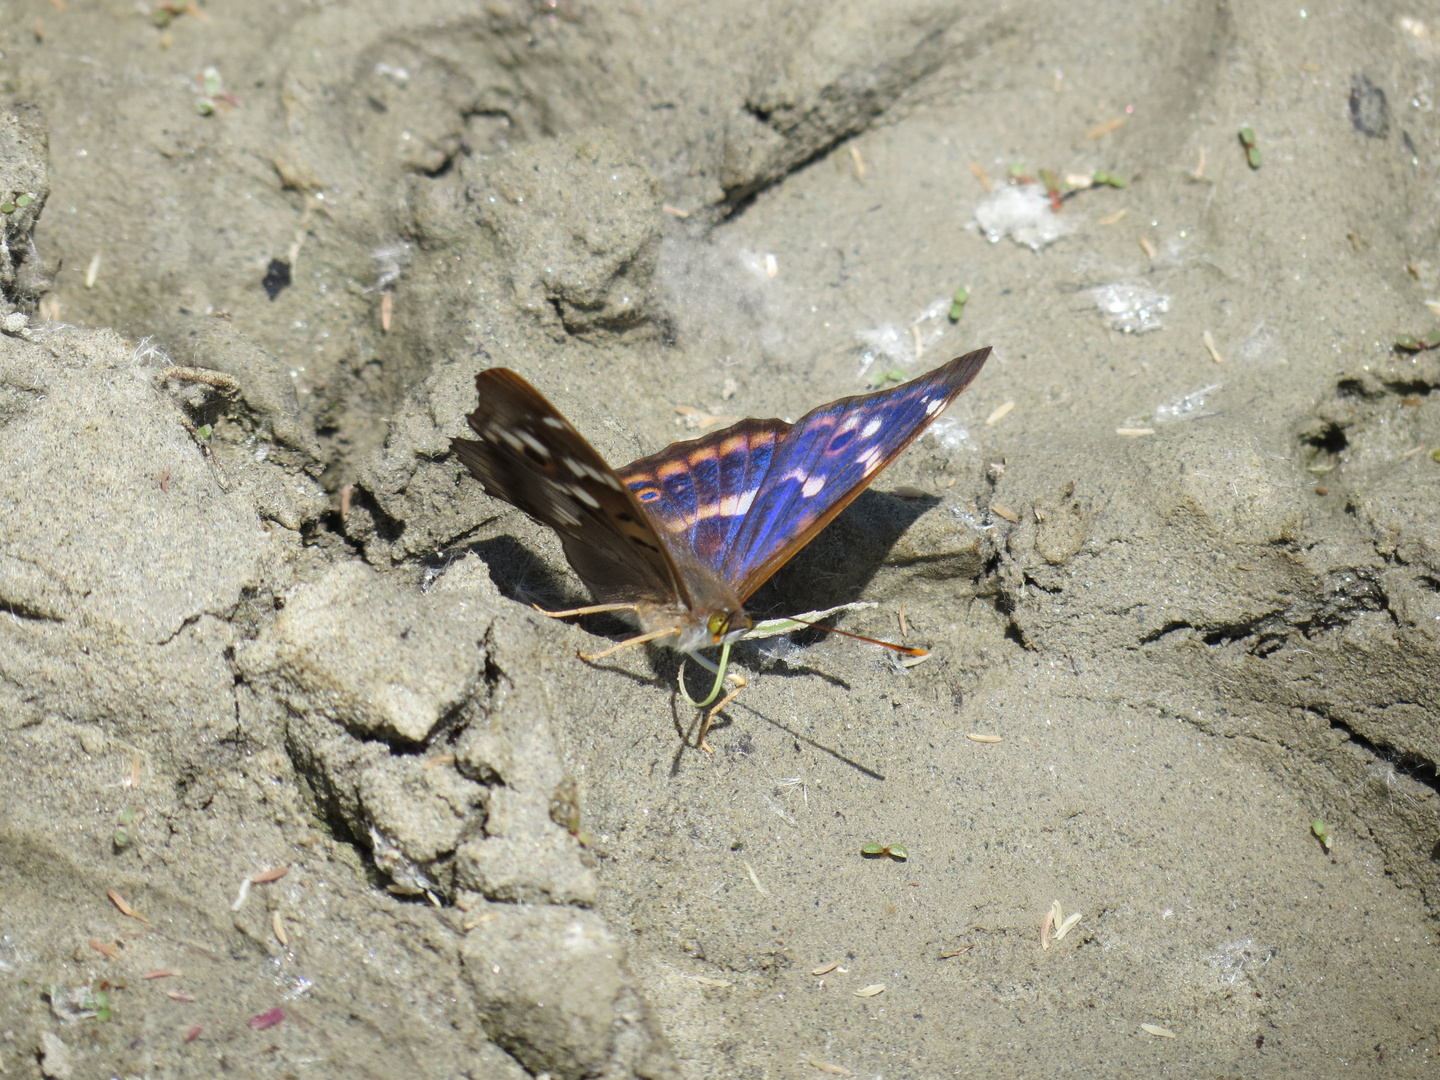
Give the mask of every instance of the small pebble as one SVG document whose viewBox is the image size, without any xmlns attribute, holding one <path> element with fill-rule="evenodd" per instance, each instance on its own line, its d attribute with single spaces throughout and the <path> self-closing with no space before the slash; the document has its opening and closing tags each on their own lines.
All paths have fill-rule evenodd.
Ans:
<svg viewBox="0 0 1440 1080">
<path fill-rule="evenodd" d="M 1323 485 L 1317 485 L 1315 489 L 1315 493 L 1320 496 L 1328 495 L 1328 488 Z"/>
</svg>

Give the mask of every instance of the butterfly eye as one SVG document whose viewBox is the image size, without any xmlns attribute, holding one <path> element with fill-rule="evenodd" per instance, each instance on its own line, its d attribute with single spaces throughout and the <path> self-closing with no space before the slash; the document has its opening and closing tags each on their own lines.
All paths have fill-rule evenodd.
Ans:
<svg viewBox="0 0 1440 1080">
<path fill-rule="evenodd" d="M 728 630 L 731 622 L 731 615 L 727 612 L 715 612 L 708 618 L 707 628 L 715 642 L 719 642 Z"/>
</svg>

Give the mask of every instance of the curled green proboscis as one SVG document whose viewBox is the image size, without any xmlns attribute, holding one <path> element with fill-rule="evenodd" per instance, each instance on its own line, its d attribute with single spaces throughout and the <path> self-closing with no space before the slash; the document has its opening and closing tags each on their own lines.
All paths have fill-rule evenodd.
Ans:
<svg viewBox="0 0 1440 1080">
<path fill-rule="evenodd" d="M 711 691 L 702 701 L 696 701 L 690 698 L 684 684 L 684 661 L 682 660 L 679 682 L 679 692 L 689 705 L 698 709 L 708 707 L 720 696 L 730 653 L 731 643 L 726 641 L 722 646 L 720 660 L 718 665 L 697 654 L 689 657 L 715 674 L 715 681 Z"/>
</svg>

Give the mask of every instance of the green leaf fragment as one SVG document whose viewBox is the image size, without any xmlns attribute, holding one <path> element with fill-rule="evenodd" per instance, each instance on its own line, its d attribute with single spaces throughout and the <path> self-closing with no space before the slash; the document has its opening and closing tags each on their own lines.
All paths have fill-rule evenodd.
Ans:
<svg viewBox="0 0 1440 1080">
<path fill-rule="evenodd" d="M 889 846 L 888 853 L 894 859 L 902 861 L 908 859 L 908 849 L 902 845 L 895 845 L 893 844 Z"/>
<path fill-rule="evenodd" d="M 882 845 L 877 843 L 865 843 L 861 849 L 862 856 L 871 857 L 878 857 L 882 855 L 884 849 Z"/>
<path fill-rule="evenodd" d="M 905 372 L 898 367 L 878 372 L 869 379 L 869 385 L 872 389 L 881 387 L 887 382 L 894 382 L 899 383 L 905 381 Z"/>
<path fill-rule="evenodd" d="M 214 104 L 206 98 L 197 98 L 195 107 L 199 115 L 206 116 L 212 115 L 215 111 Z"/>
<path fill-rule="evenodd" d="M 15 205 L 22 208 L 28 206 L 34 201 L 34 197 L 27 193 L 21 195 L 15 199 Z"/>
<path fill-rule="evenodd" d="M 123 826 L 115 829 L 112 835 L 112 841 L 114 846 L 118 849 L 122 849 L 129 845 L 130 839 L 128 831 Z"/>
<path fill-rule="evenodd" d="M 1394 342 L 1394 347 L 1408 351 L 1419 351 L 1421 348 L 1420 342 L 1412 335 L 1406 334 L 1402 334 L 1397 336 Z"/>
<path fill-rule="evenodd" d="M 1105 171 L 1096 171 L 1092 177 L 1092 184 L 1097 185 L 1104 185 L 1118 189 L 1126 187 L 1128 182 L 1124 177 L 1118 174 Z"/>
<path fill-rule="evenodd" d="M 212 425 L 206 424 L 199 427 L 196 431 L 196 435 L 202 440 L 207 440 L 211 437 L 213 430 Z"/>
<path fill-rule="evenodd" d="M 1241 143 L 1248 148 L 1254 148 L 1257 141 L 1253 130 L 1249 125 L 1245 125 L 1238 132 Z"/>
<path fill-rule="evenodd" d="M 1010 167 L 1008 172 L 1011 179 L 1019 179 L 1025 175 L 1026 171 L 1024 164 L 1020 162 L 1014 162 Z"/>
<path fill-rule="evenodd" d="M 964 305 L 958 302 L 953 304 L 949 310 L 948 317 L 951 322 L 957 322 L 963 313 Z"/>
<path fill-rule="evenodd" d="M 1331 848 L 1333 842 L 1327 827 L 1323 821 L 1317 818 L 1312 821 L 1311 825 L 1311 829 L 1313 833 L 1321 842 L 1328 852 Z"/>
<path fill-rule="evenodd" d="M 1250 146 L 1246 150 L 1246 157 L 1249 167 L 1253 170 L 1257 170 L 1262 165 L 1262 155 L 1258 147 Z"/>
<path fill-rule="evenodd" d="M 7 201 L 0 204 L 0 213 L 10 214 L 14 212 L 16 208 L 16 204 L 13 202 Z"/>
</svg>

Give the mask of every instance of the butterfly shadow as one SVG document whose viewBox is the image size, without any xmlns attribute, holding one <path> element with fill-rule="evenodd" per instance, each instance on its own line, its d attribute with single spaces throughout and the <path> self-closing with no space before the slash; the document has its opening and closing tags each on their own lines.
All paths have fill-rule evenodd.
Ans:
<svg viewBox="0 0 1440 1080">
<path fill-rule="evenodd" d="M 916 520 L 941 502 L 938 497 L 927 495 L 908 499 L 867 489 L 749 599 L 746 607 L 755 618 L 768 618 L 841 605 L 859 598 L 882 568 L 889 552 Z M 797 643 L 808 643 L 807 637 L 795 636 Z"/>
<path fill-rule="evenodd" d="M 847 756 L 836 748 L 826 745 L 737 699 L 714 717 L 709 729 L 711 734 L 723 731 L 733 726 L 733 722 L 727 714 L 731 709 L 742 708 L 754 716 L 790 736 L 795 742 L 797 751 L 802 742 L 874 780 L 882 781 L 886 779 L 883 774 Z M 687 726 L 681 711 L 691 711 L 688 706 L 681 707 L 679 693 L 672 694 L 672 718 L 681 740 L 672 759 L 670 774 L 672 778 L 679 775 L 682 761 L 687 751 L 694 749 L 692 740 L 699 721 L 699 713 Z M 752 752 L 746 748 L 742 753 Z"/>
<path fill-rule="evenodd" d="M 464 544 L 464 549 L 473 552 L 485 563 L 491 581 L 504 597 L 528 607 L 537 606 L 545 610 L 561 610 L 593 603 L 589 596 L 577 590 L 573 579 L 519 540 L 509 535 L 500 535 Z M 576 623 L 597 636 L 608 637 L 630 636 L 635 633 L 634 625 L 615 615 L 599 614 L 580 617 Z"/>
<path fill-rule="evenodd" d="M 537 605 L 544 610 L 561 610 L 592 603 L 590 596 L 576 590 L 573 578 L 552 568 L 553 564 L 512 536 L 502 535 L 472 542 L 464 547 L 486 563 L 491 581 L 505 598 L 527 606 Z M 651 676 L 638 674 L 621 663 L 592 663 L 596 669 L 625 677 L 638 685 L 673 688 L 679 671 L 679 657 L 671 650 L 655 645 L 647 645 L 633 651 L 646 657 L 651 669 Z M 602 613 L 577 617 L 572 621 L 587 632 L 601 638 L 627 638 L 637 633 L 634 624 L 617 615 Z"/>
</svg>

